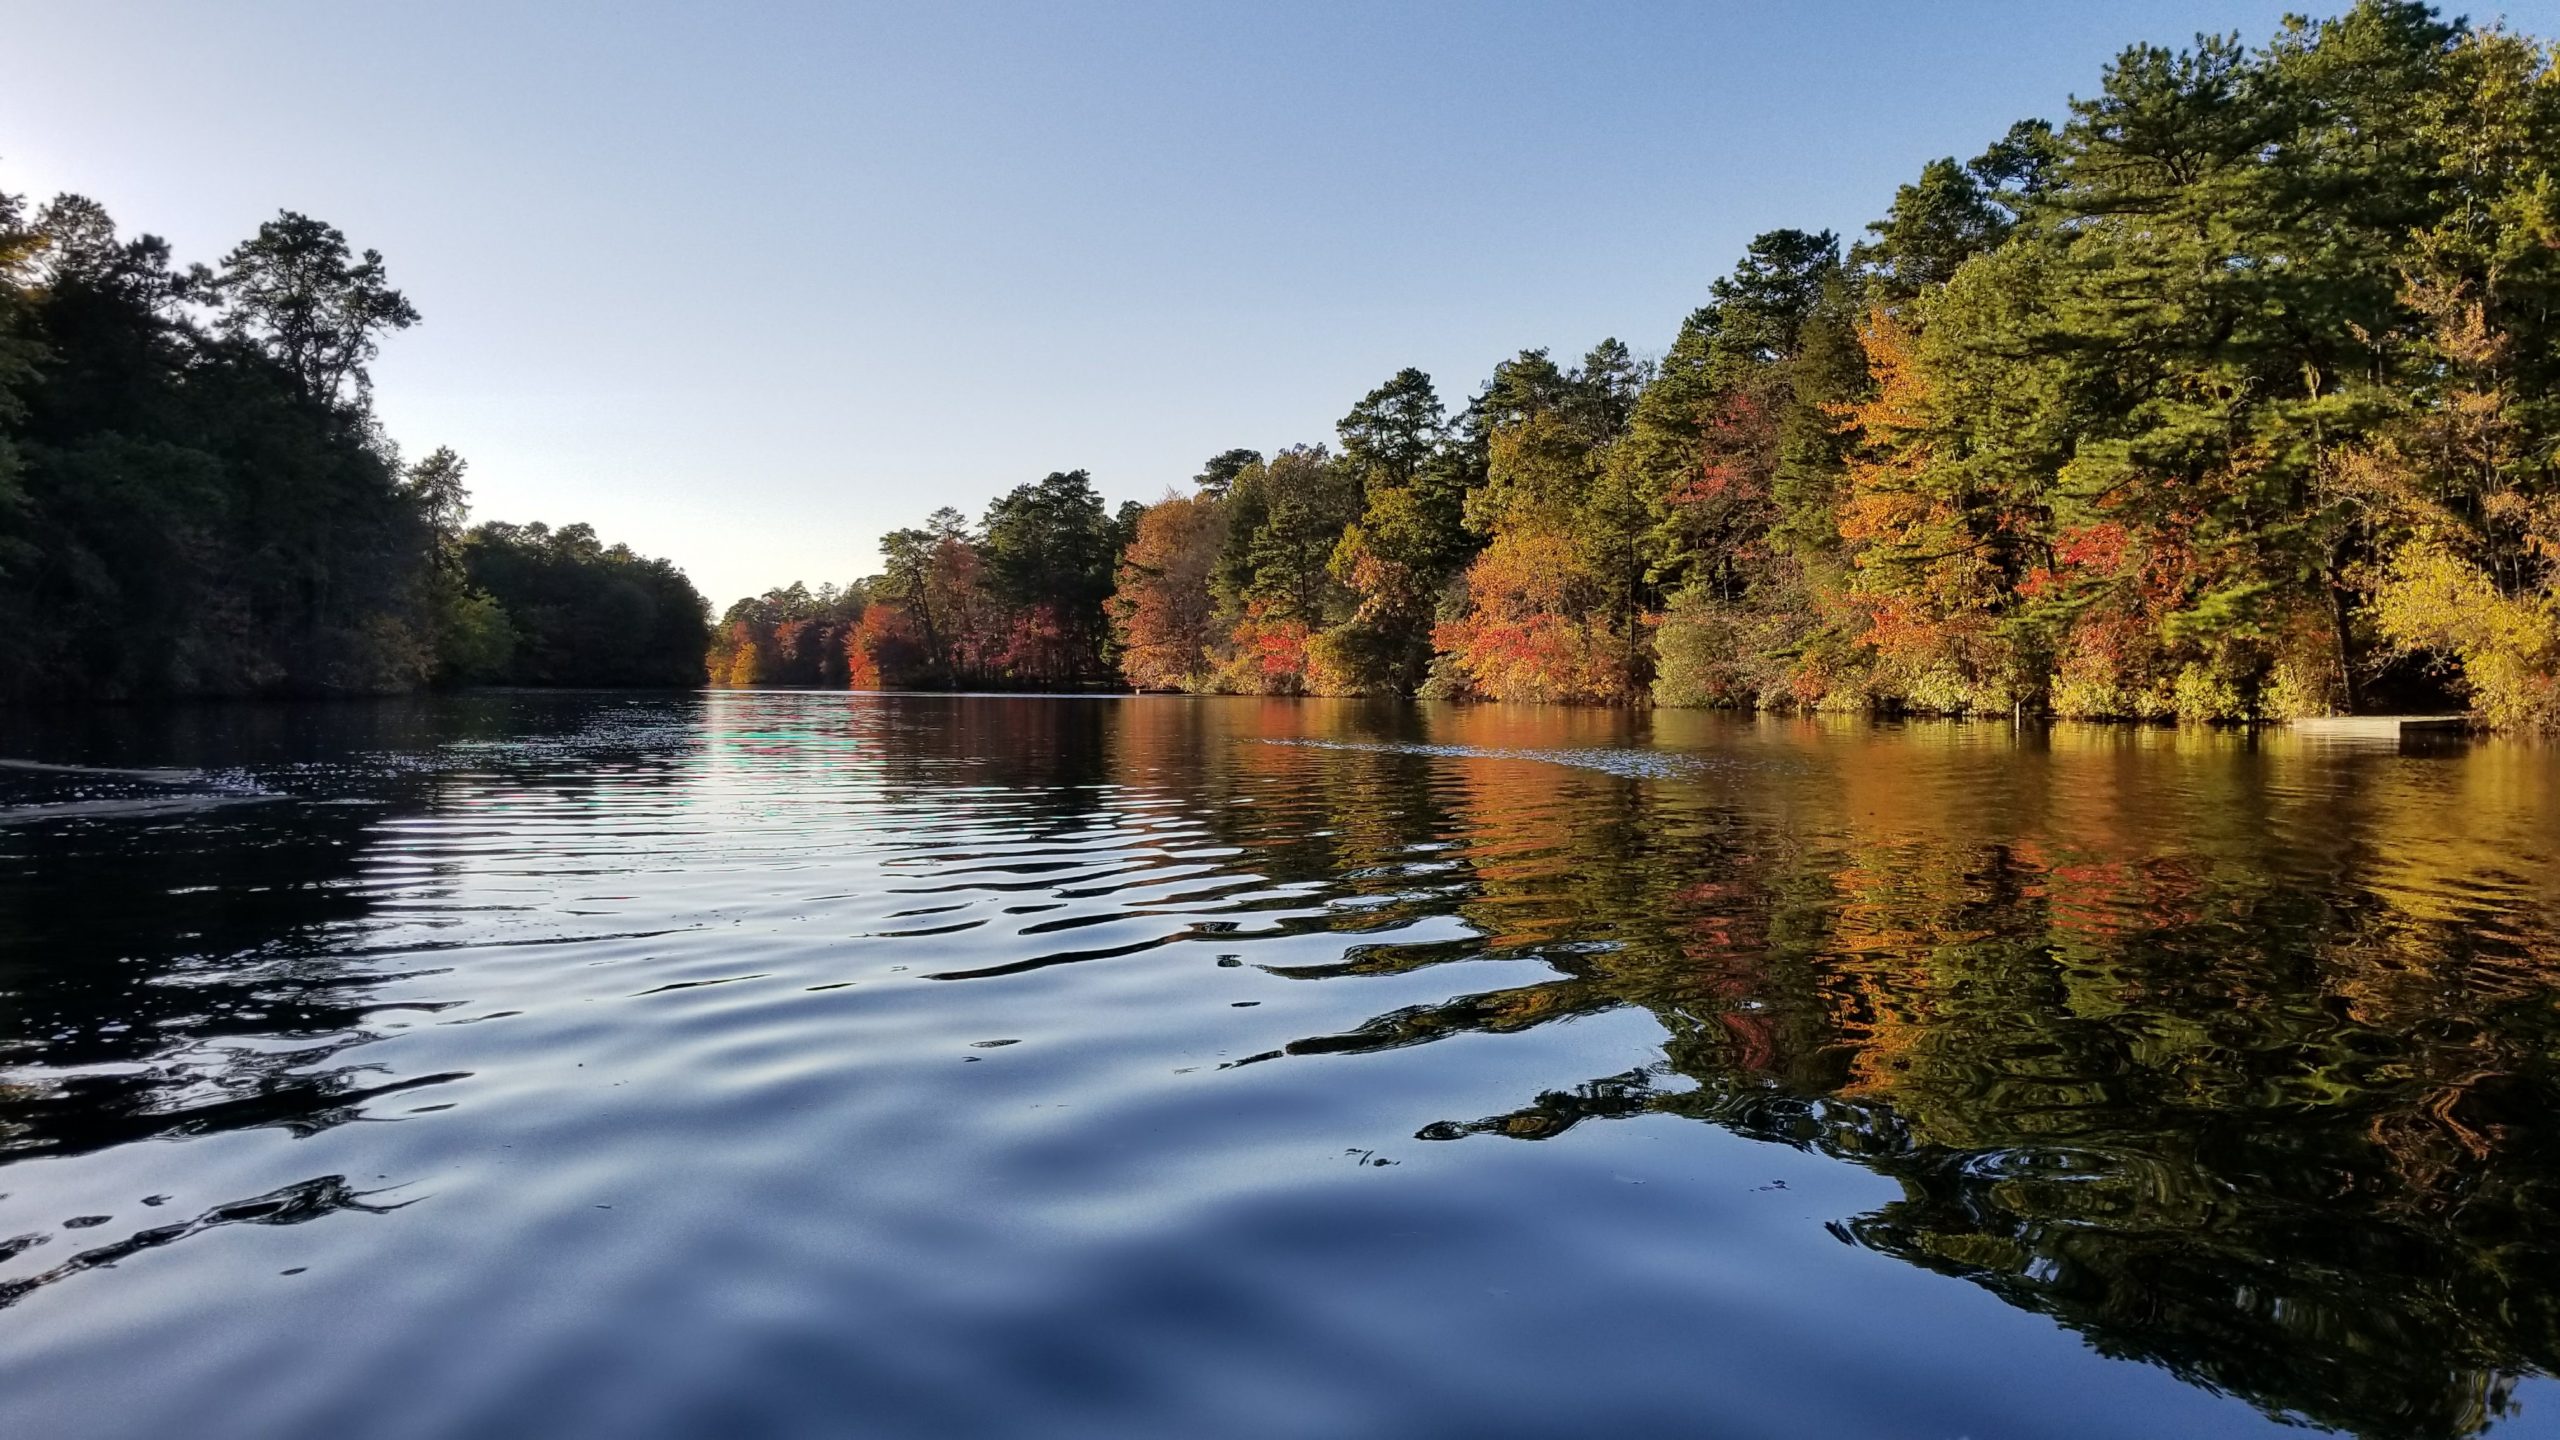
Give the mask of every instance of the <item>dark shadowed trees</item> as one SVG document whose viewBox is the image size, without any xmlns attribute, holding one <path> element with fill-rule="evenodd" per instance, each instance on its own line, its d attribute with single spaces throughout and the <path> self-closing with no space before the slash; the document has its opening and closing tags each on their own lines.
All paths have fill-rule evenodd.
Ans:
<svg viewBox="0 0 2560 1440">
<path fill-rule="evenodd" d="M 338 230 L 288 211 L 229 254 L 218 271 L 177 268 L 160 239 L 123 236 L 96 202 L 67 194 L 32 212 L 20 198 L 0 194 L 0 701 L 219 694 L 380 693 L 440 682 L 562 678 L 584 683 L 697 683 L 701 658 L 699 602 L 670 567 L 597 546 L 583 531 L 465 533 L 464 464 L 448 450 L 404 466 L 372 415 L 367 370 L 383 336 L 418 321 L 376 252 L 354 253 Z M 501 559 L 497 549 L 566 547 L 559 563 L 597 582 L 581 600 L 576 581 L 525 582 L 526 614 L 510 614 L 493 580 L 514 584 L 539 566 Z"/>
</svg>

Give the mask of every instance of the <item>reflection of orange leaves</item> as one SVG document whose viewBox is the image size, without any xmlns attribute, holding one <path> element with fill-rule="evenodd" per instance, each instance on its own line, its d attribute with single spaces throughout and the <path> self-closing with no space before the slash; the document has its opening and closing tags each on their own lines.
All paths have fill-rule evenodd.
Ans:
<svg viewBox="0 0 2560 1440">
<path fill-rule="evenodd" d="M 1777 1028 L 1773 1016 L 1728 1011 L 1717 1014 L 1715 1019 L 1728 1035 L 1731 1044 L 1730 1061 L 1745 1074 L 1768 1075 L 1778 1072 L 1781 1053 Z"/>
<path fill-rule="evenodd" d="M 2047 873 L 2054 883 L 2046 887 L 2051 927 L 2056 931 L 2085 939 L 2104 939 L 2118 936 L 2128 929 L 2128 903 L 2136 893 L 2131 868 L 2122 861 L 2052 866 Z"/>
<path fill-rule="evenodd" d="M 1765 918 L 1753 887 L 1735 880 L 1700 881 L 1677 891 L 1670 897 L 1679 910 L 1690 913 L 1687 926 L 1691 939 L 1681 947 L 1684 956 L 1697 961 L 1757 960 L 1766 941 Z M 1749 991 L 1757 975 L 1728 976 L 1726 982 L 1715 987 L 1720 992 L 1738 996 Z"/>
</svg>

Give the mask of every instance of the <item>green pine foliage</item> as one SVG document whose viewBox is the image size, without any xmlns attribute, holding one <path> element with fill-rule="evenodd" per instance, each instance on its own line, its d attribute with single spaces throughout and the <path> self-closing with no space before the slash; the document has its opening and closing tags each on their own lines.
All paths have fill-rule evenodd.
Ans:
<svg viewBox="0 0 2560 1440">
<path fill-rule="evenodd" d="M 1442 422 L 1426 376 L 1404 371 L 1346 418 L 1332 497 L 1280 543 L 1271 496 L 1241 483 L 1200 492 L 1226 536 L 1200 665 L 1175 663 L 1153 642 L 1146 671 L 1205 687 L 1811 710 L 2234 720 L 2461 703 L 2498 726 L 2560 727 L 2560 74 L 2542 43 L 2402 0 L 2366 0 L 2336 20 L 2295 20 L 2255 49 L 2230 36 L 2125 50 L 2063 121 L 2023 120 L 1970 161 L 1931 161 L 1856 245 L 1797 229 L 1762 234 L 1649 364 L 1607 341 L 1570 370 L 1536 350 L 1506 361 L 1455 421 Z M 1127 615 L 1191 613 L 1141 594 L 1117 605 Z M 1190 572 L 1126 567 L 1124 588 Z M 1340 526 L 1321 574 L 1314 524 Z"/>
<path fill-rule="evenodd" d="M 974 522 L 951 510 L 884 540 L 885 572 L 821 602 L 773 591 L 711 632 L 683 577 L 573 527 L 463 526 L 459 462 L 441 454 L 404 469 L 372 419 L 367 367 L 381 340 L 418 320 L 376 256 L 309 218 L 286 213 L 212 267 L 177 268 L 158 240 L 124 238 L 92 202 L 0 200 L 0 697 L 383 691 L 448 680 L 690 684 L 710 658 L 721 683 L 1156 688 L 1885 712 L 2250 720 L 2354 709 L 2464 706 L 2499 726 L 2560 728 L 2560 82 L 2547 45 L 2405 0 L 2366 0 L 2332 21 L 2293 20 L 2259 46 L 2226 36 L 2124 50 L 2064 117 L 2016 123 L 1973 158 L 1927 163 L 1860 239 L 1785 228 L 1758 237 L 1652 357 L 1607 339 L 1571 364 L 1538 349 L 1515 355 L 1453 413 L 1426 374 L 1399 370 L 1352 407 L 1329 444 L 1221 452 L 1187 495 L 1112 511 L 1081 470 L 1016 487 Z"/>
<path fill-rule="evenodd" d="M 158 238 L 121 236 L 100 205 L 69 195 L 38 208 L 0 193 L 0 702 L 250 694 L 377 694 L 463 681 L 604 684 L 699 684 L 706 633 L 701 599 L 667 564 L 597 547 L 590 531 L 487 526 L 465 535 L 461 460 L 444 450 L 405 468 L 373 417 L 368 367 L 382 338 L 419 320 L 374 251 L 354 252 L 335 228 L 287 211 L 212 266 L 177 267 Z"/>
</svg>

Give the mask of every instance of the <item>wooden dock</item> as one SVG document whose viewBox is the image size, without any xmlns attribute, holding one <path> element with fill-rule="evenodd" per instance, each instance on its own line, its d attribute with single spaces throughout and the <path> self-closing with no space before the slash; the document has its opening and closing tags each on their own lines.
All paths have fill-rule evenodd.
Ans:
<svg viewBox="0 0 2560 1440">
<path fill-rule="evenodd" d="M 2472 728 L 2468 715 L 2447 715 L 2357 715 L 2302 718 L 2289 722 L 2296 732 L 2307 736 L 2327 738 L 2394 740 L 2413 735 L 2459 735 Z"/>
</svg>

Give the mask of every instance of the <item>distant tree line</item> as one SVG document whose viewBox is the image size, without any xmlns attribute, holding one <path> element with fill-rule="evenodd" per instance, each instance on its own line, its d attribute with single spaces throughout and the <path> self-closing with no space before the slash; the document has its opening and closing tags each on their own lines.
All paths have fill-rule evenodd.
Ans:
<svg viewBox="0 0 2560 1440">
<path fill-rule="evenodd" d="M 1929 163 L 1857 245 L 1794 229 L 1760 235 L 1654 360 L 1609 339 L 1570 365 L 1534 349 L 1507 361 L 1451 416 L 1427 375 L 1402 370 L 1353 406 L 1328 446 L 1221 453 L 1187 493 L 1108 521 L 1079 474 L 1025 488 L 972 528 L 951 511 L 888 540 L 888 572 L 837 600 L 849 684 L 1088 684 L 1110 670 L 1139 688 L 1882 711 L 2236 720 L 2454 700 L 2507 727 L 2560 726 L 2560 77 L 2544 44 L 2396 0 L 2368 0 L 2334 21 L 2292 21 L 2258 49 L 2226 37 L 2124 51 L 2062 124 L 2023 121 L 1974 159 Z M 1098 546 L 1125 526 L 1106 585 Z"/>
<path fill-rule="evenodd" d="M 353 253 L 336 228 L 287 211 L 211 266 L 178 267 L 161 239 L 121 236 L 101 205 L 70 194 L 39 207 L 0 191 L 0 702 L 196 695 L 379 693 L 468 681 L 549 684 L 700 684 L 708 628 L 704 601 L 671 565 L 600 544 L 586 526 L 466 526 L 462 461 L 445 450 L 406 466 L 375 420 L 368 369 L 383 336 L 419 321 L 375 252 Z"/>
<path fill-rule="evenodd" d="M 976 525 L 955 508 L 938 509 L 922 528 L 899 530 L 882 539 L 883 572 L 846 590 L 792 586 L 738 602 L 723 615 L 708 662 L 714 683 L 734 686 L 783 684 L 888 688 L 1078 689 L 1119 685 L 1116 644 L 1105 607 L 1114 594 L 1115 569 L 1136 535 L 1141 507 L 1131 502 L 1112 512 L 1083 471 L 1055 473 L 997 498 Z"/>
</svg>

